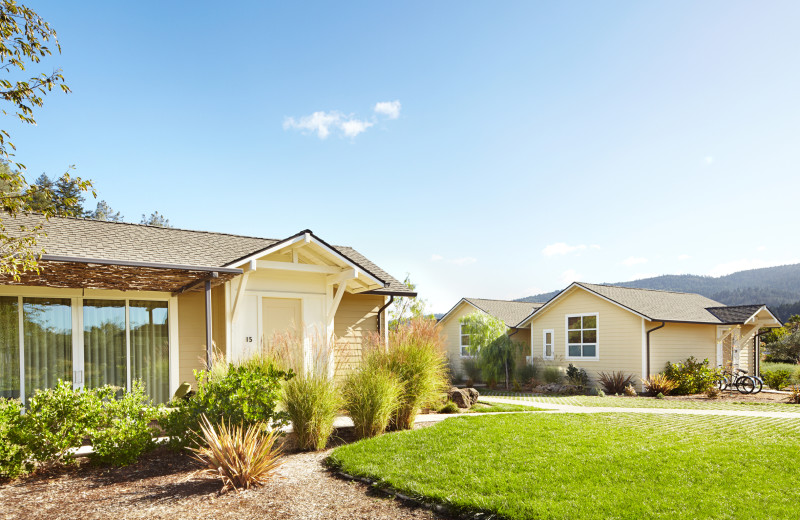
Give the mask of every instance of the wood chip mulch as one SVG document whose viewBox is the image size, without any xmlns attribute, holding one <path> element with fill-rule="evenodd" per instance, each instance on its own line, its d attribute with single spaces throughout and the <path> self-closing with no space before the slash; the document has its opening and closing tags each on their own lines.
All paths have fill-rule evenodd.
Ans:
<svg viewBox="0 0 800 520">
<path fill-rule="evenodd" d="M 329 452 L 307 453 L 289 453 L 272 481 L 263 487 L 235 493 L 220 494 L 220 480 L 196 475 L 198 467 L 189 456 L 159 449 L 133 465 L 122 468 L 96 467 L 85 461 L 77 467 L 37 474 L 14 481 L 0 484 L 0 520 L 21 519 L 174 519 L 201 518 L 205 520 L 222 519 L 383 519 L 392 520 L 445 518 L 427 509 L 416 507 L 386 496 L 364 484 L 338 478 L 326 469 L 322 463 Z"/>
</svg>

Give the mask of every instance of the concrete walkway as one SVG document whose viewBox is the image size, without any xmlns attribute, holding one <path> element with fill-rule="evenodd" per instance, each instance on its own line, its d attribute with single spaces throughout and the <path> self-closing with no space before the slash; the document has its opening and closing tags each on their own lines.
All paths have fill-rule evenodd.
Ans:
<svg viewBox="0 0 800 520">
<path fill-rule="evenodd" d="M 697 415 L 712 416 L 734 416 L 800 419 L 800 413 L 790 412 L 757 411 L 737 410 L 691 409 L 663 408 L 636 408 L 614 407 L 596 407 L 569 405 L 531 401 L 527 401 L 520 399 L 509 399 L 500 397 L 480 396 L 481 401 L 497 403 L 528 405 L 564 413 L 634 413 L 657 414 Z"/>
</svg>

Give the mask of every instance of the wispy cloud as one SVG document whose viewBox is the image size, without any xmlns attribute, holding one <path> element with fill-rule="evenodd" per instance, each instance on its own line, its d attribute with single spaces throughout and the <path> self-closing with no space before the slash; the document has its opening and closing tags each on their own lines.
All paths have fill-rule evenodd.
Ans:
<svg viewBox="0 0 800 520">
<path fill-rule="evenodd" d="M 297 118 L 290 116 L 284 119 L 283 126 L 284 130 L 299 130 L 302 134 L 315 135 L 321 139 L 327 139 L 334 131 L 345 137 L 354 138 L 375 125 L 378 120 L 376 115 L 365 119 L 359 118 L 352 114 L 348 115 L 336 110 L 331 111 L 318 111 L 306 116 Z M 378 102 L 373 109 L 374 113 L 392 119 L 398 119 L 401 107 L 399 100 L 387 102 Z"/>
<path fill-rule="evenodd" d="M 380 102 L 376 103 L 373 110 L 377 114 L 381 114 L 386 116 L 390 119 L 396 119 L 400 116 L 401 104 L 399 100 L 394 101 Z"/>
<path fill-rule="evenodd" d="M 551 256 L 564 255 L 575 252 L 586 250 L 588 246 L 583 244 L 577 245 L 569 245 L 563 242 L 560 242 L 548 245 L 542 250 L 542 254 L 546 256 Z"/>
<path fill-rule="evenodd" d="M 430 259 L 433 262 L 441 262 L 456 265 L 468 265 L 476 263 L 477 259 L 473 257 L 444 258 L 444 256 L 437 254 L 433 254 Z"/>
<path fill-rule="evenodd" d="M 573 269 L 570 269 L 563 272 L 560 277 L 560 281 L 565 284 L 569 284 L 576 281 L 580 280 L 582 276 L 578 272 Z"/>
<path fill-rule="evenodd" d="M 643 257 L 635 257 L 631 256 L 633 257 L 628 257 L 627 259 L 623 260 L 622 264 L 626 266 L 632 266 L 641 264 L 645 263 L 649 260 L 648 259 Z"/>
</svg>

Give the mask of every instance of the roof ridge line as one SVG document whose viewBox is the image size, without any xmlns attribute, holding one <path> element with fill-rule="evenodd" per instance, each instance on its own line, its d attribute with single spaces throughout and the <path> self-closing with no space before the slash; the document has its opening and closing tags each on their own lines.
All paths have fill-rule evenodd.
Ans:
<svg viewBox="0 0 800 520">
<path fill-rule="evenodd" d="M 676 294 L 699 296 L 706 298 L 710 300 L 711 298 L 695 292 L 676 291 L 657 289 L 630 287 L 623 286 L 603 283 L 599 284 L 586 282 L 574 282 L 580 285 L 584 285 L 604 287 L 609 287 L 623 289 L 627 289 L 634 290 Z"/>
</svg>

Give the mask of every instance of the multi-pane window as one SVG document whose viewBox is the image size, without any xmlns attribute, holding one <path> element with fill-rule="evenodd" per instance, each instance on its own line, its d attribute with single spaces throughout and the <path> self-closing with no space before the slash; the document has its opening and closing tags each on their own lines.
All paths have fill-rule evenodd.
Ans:
<svg viewBox="0 0 800 520">
<path fill-rule="evenodd" d="M 470 342 L 470 338 L 467 325 L 461 323 L 460 328 L 460 341 L 461 357 L 471 357 L 470 348 L 469 349 Z"/>
<path fill-rule="evenodd" d="M 543 359 L 548 360 L 554 360 L 554 331 L 551 329 L 543 330 Z"/>
<path fill-rule="evenodd" d="M 596 312 L 591 314 L 567 315 L 567 358 L 598 358 L 598 316 Z"/>
</svg>

